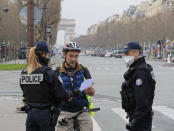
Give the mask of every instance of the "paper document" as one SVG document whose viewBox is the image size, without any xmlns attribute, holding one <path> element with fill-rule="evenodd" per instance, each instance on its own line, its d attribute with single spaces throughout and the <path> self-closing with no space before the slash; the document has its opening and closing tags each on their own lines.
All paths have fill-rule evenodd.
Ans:
<svg viewBox="0 0 174 131">
<path fill-rule="evenodd" d="M 81 92 L 93 85 L 94 83 L 93 79 L 87 79 L 86 81 L 85 79 L 81 85 L 80 90 Z"/>
</svg>

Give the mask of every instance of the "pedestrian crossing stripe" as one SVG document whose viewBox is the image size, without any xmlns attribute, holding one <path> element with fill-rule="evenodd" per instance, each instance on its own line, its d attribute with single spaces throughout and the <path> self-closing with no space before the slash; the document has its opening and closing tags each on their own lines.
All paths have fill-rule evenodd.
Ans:
<svg viewBox="0 0 174 131">
<path fill-rule="evenodd" d="M 159 112 L 173 120 L 174 120 L 174 110 L 166 106 L 153 106 L 153 109 Z"/>
<path fill-rule="evenodd" d="M 127 114 L 126 113 L 122 108 L 112 108 L 112 111 L 118 115 L 127 123 L 129 122 L 128 119 L 126 119 Z M 154 124 L 153 126 L 152 124 L 152 128 L 155 128 Z"/>
</svg>

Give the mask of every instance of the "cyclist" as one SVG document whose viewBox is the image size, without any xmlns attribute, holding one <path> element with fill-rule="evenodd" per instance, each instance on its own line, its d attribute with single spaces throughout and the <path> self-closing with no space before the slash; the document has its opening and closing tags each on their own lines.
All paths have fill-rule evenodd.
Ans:
<svg viewBox="0 0 174 131">
<path fill-rule="evenodd" d="M 56 71 L 60 76 L 62 78 L 63 84 L 65 89 L 71 91 L 75 89 L 76 90 L 78 90 L 85 79 L 91 79 L 91 76 L 89 71 L 86 67 L 79 64 L 78 61 L 79 54 L 81 50 L 77 44 L 78 43 L 73 42 L 69 42 L 63 49 L 63 56 L 65 60 L 62 64 L 61 67 L 57 67 Z M 67 118 L 74 116 L 85 107 L 93 108 L 93 105 L 90 99 L 90 96 L 94 96 L 95 92 L 95 90 L 92 85 L 91 86 L 87 88 L 87 89 L 80 93 L 79 97 L 72 97 L 72 101 L 70 102 L 62 102 L 61 105 L 61 112 L 59 117 L 59 121 L 60 120 L 65 117 L 69 117 Z M 86 112 L 83 113 L 78 116 L 78 117 L 80 128 L 81 131 L 93 131 L 93 125 L 92 120 L 90 116 L 90 113 Z M 69 120 L 71 121 L 68 121 L 68 125 L 60 125 L 58 122 L 57 127 L 57 131 L 73 131 L 73 125 L 74 127 L 73 120 Z"/>
</svg>

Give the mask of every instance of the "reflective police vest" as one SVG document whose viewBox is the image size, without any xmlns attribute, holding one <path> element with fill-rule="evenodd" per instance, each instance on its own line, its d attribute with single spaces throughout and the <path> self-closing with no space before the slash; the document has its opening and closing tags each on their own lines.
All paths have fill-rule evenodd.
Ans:
<svg viewBox="0 0 174 131">
<path fill-rule="evenodd" d="M 70 76 L 67 75 L 69 74 L 64 73 L 60 73 L 60 75 L 63 81 L 63 84 L 66 90 L 78 90 L 80 88 L 81 84 L 85 79 L 85 78 L 82 71 L 84 69 L 82 68 L 87 68 L 84 66 L 82 67 L 81 65 L 82 69 L 82 70 L 80 70 L 75 73 L 73 77 L 73 80 L 71 80 Z M 88 106 L 90 110 L 91 109 L 95 107 L 94 106 L 93 104 L 90 96 L 84 93 L 80 93 L 83 95 L 85 95 L 88 102 Z M 94 114 L 94 112 L 91 112 L 91 116 L 95 115 Z M 61 67 L 60 68 L 61 70 Z"/>
</svg>

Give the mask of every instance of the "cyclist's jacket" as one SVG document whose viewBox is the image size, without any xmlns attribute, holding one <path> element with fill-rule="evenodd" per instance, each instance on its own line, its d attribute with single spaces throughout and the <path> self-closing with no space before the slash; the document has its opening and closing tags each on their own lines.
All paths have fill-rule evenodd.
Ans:
<svg viewBox="0 0 174 131">
<path fill-rule="evenodd" d="M 77 64 L 76 68 L 74 69 L 66 69 L 63 62 L 63 64 L 62 66 L 57 68 L 56 71 L 60 76 L 63 82 L 64 88 L 69 91 L 76 90 L 78 90 L 80 88 L 81 84 L 84 80 L 85 78 L 90 80 L 91 76 L 88 69 L 85 67 L 84 69 L 82 65 Z M 85 107 L 89 107 L 88 97 L 87 99 L 86 94 L 87 93 L 81 92 L 79 96 L 77 97 L 72 97 L 72 101 L 68 102 L 61 102 L 61 109 L 62 111 L 75 112 L 82 110 Z"/>
<path fill-rule="evenodd" d="M 50 68 L 46 66 L 43 66 L 36 69 L 30 74 L 28 74 L 26 70 L 22 71 L 20 79 L 20 86 L 23 92 L 23 96 L 25 97 L 26 103 L 32 106 L 45 105 L 57 105 L 63 100 L 67 100 L 70 98 L 70 94 L 65 92 L 61 82 L 57 79 L 58 77 L 54 71 Z"/>
<path fill-rule="evenodd" d="M 150 116 L 151 116 L 152 111 L 152 107 L 154 96 L 155 86 L 156 82 L 154 78 L 153 71 L 152 67 L 148 64 L 145 61 L 144 56 L 133 63 L 129 69 L 124 75 L 125 80 L 122 85 L 121 95 L 122 99 L 122 107 L 128 114 L 131 119 L 135 119 L 139 120 L 141 119 L 145 119 Z"/>
</svg>

